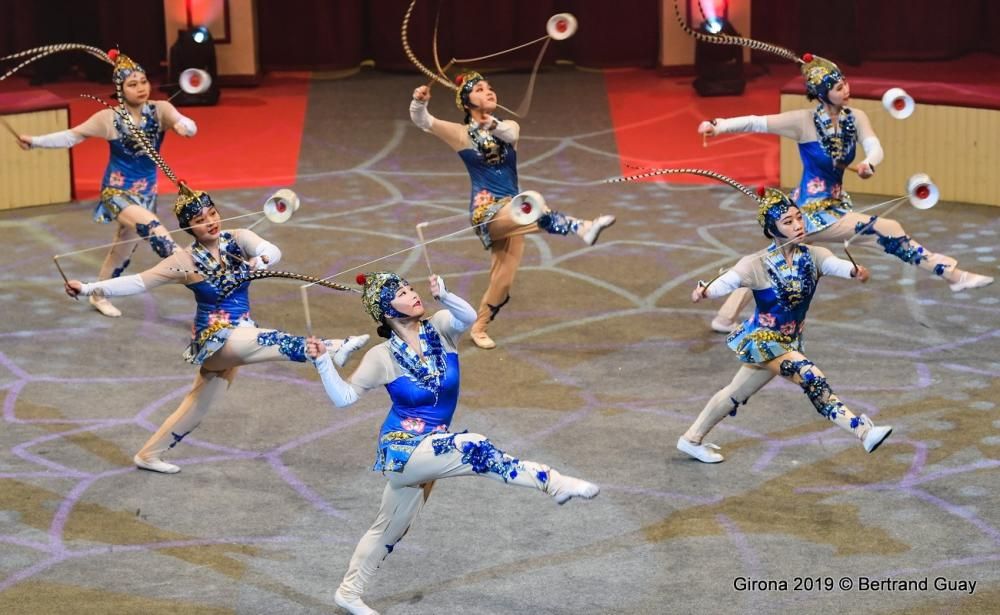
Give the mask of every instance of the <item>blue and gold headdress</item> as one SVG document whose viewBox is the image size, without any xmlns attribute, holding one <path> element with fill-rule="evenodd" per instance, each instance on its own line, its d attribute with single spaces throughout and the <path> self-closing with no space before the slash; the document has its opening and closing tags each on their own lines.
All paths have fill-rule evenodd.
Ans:
<svg viewBox="0 0 1000 615">
<path fill-rule="evenodd" d="M 381 271 L 358 275 L 356 282 L 363 285 L 362 300 L 365 311 L 377 322 L 381 322 L 383 317 L 396 318 L 404 316 L 392 307 L 391 303 L 394 299 L 399 288 L 410 285 L 407 281 L 394 273 Z"/>
<path fill-rule="evenodd" d="M 774 232 L 777 222 L 791 208 L 796 206 L 782 190 L 762 187 L 758 189 L 758 222 L 765 231 Z"/>
<path fill-rule="evenodd" d="M 123 90 L 124 84 L 130 75 L 137 72 L 147 73 L 142 67 L 128 56 L 115 49 L 111 49 L 107 54 L 114 67 L 112 75 L 112 79 L 116 90 L 116 96 L 122 105 L 125 99 Z"/>
<path fill-rule="evenodd" d="M 829 91 L 845 77 L 837 65 L 827 59 L 807 53 L 803 55 L 803 64 L 799 67 L 804 77 L 806 90 L 810 97 L 818 99 L 829 105 Z"/>
<path fill-rule="evenodd" d="M 214 207 L 214 203 L 209 194 L 203 191 L 192 190 L 182 181 L 178 183 L 178 197 L 174 206 L 174 212 L 181 228 L 191 233 L 190 226 L 191 221 L 206 209 Z"/>
<path fill-rule="evenodd" d="M 469 98 L 476 84 L 486 78 L 476 71 L 469 71 L 460 74 L 456 79 L 456 83 L 459 87 L 456 91 L 456 95 L 455 99 L 456 105 L 461 111 L 466 111 L 472 104 Z"/>
</svg>

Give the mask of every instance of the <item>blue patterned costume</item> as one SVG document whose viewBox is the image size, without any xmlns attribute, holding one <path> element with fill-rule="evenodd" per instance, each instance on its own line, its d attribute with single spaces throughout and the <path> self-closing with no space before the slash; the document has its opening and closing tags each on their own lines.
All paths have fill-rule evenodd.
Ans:
<svg viewBox="0 0 1000 615">
<path fill-rule="evenodd" d="M 802 351 L 801 333 L 809 306 L 816 289 L 819 273 L 809 248 L 803 245 L 797 246 L 791 263 L 786 263 L 784 257 L 773 242 L 766 256 L 761 258 L 771 283 L 771 287 L 752 290 L 756 306 L 754 314 L 732 333 L 727 340 L 728 346 L 737 353 L 741 361 L 752 364 L 764 363 L 789 352 Z"/>
<path fill-rule="evenodd" d="M 799 207 L 803 215 L 807 233 L 812 233 L 835 222 L 852 208 L 851 198 L 843 189 L 843 177 L 845 168 L 855 157 L 858 135 L 853 113 L 849 108 L 843 108 L 838 119 L 838 128 L 835 132 L 822 104 L 812 114 L 817 133 L 817 140 L 798 144 L 803 171 L 798 187 L 792 193 L 791 198 Z"/>
<path fill-rule="evenodd" d="M 130 130 L 116 114 L 114 118 L 114 125 L 119 137 L 109 141 L 110 157 L 102 181 L 102 188 L 100 201 L 94 209 L 93 218 L 95 222 L 109 223 L 115 220 L 122 209 L 130 205 L 137 205 L 155 213 L 157 192 L 157 165 L 138 148 L 128 136 Z M 162 145 L 165 134 L 161 129 L 155 104 L 147 101 L 141 108 L 141 130 L 158 151 Z"/>
<path fill-rule="evenodd" d="M 346 574 L 334 597 L 337 604 L 355 612 L 369 612 L 360 597 L 378 568 L 406 533 L 430 493 L 430 485 L 440 479 L 463 476 L 487 477 L 508 484 L 537 489 L 553 497 L 560 504 L 574 497 L 593 498 L 600 491 L 596 485 L 564 475 L 546 465 L 513 457 L 496 448 L 488 438 L 479 434 L 448 432 L 459 397 L 460 375 L 456 344 L 459 336 L 473 321 L 477 314 L 466 301 L 443 291 L 439 300 L 448 308 L 419 323 L 419 348 L 409 348 L 394 330 L 388 341 L 369 350 L 348 383 L 341 379 L 325 353 L 315 361 L 327 395 L 340 408 L 354 403 L 362 392 L 384 385 L 393 404 L 381 428 L 375 470 L 381 470 L 387 478 L 378 515 L 354 551 Z M 405 301 L 411 297 L 409 284 L 390 271 L 365 274 L 362 304 L 375 321 L 385 323 L 386 314 L 401 308 L 391 306 L 394 299 Z M 409 318 L 402 314 L 388 318 Z"/>
<path fill-rule="evenodd" d="M 225 285 L 234 283 L 251 271 L 245 261 L 248 257 L 243 252 L 231 232 L 222 232 L 219 237 L 219 252 L 222 262 L 217 261 L 208 250 L 196 241 L 190 249 L 197 271 L 205 279 L 187 286 L 194 294 L 197 306 L 192 329 L 192 342 L 184 357 L 187 362 L 200 365 L 225 344 L 235 326 L 256 326 L 250 315 L 249 292 L 250 282 L 244 282 L 228 297 L 219 302 L 220 292 Z"/>
<path fill-rule="evenodd" d="M 475 147 L 463 149 L 458 152 L 469 174 L 471 184 L 470 201 L 470 220 L 485 248 L 491 248 L 494 239 L 490 237 L 487 223 L 518 193 L 517 154 L 513 145 L 491 135 L 487 130 L 478 128 L 473 124 L 468 124 L 469 136 Z M 579 221 L 557 211 L 547 210 L 537 221 L 538 227 L 552 234 L 567 235 L 578 230 Z M 476 197 L 483 190 L 491 195 L 491 202 L 475 206 Z"/>
<path fill-rule="evenodd" d="M 250 315 L 249 291 L 250 281 L 243 281 L 251 270 L 247 261 L 252 257 L 244 251 L 231 233 L 223 231 L 219 238 L 219 251 L 222 262 L 217 261 L 208 250 L 196 242 L 192 245 L 191 254 L 197 270 L 205 279 L 187 286 L 194 293 L 197 305 L 192 331 L 192 341 L 184 357 L 188 362 L 199 365 L 203 363 L 224 345 L 236 327 L 257 327 Z M 305 362 L 305 338 L 276 330 L 267 330 L 257 334 L 256 346 L 277 346 L 280 354 L 292 361 Z M 224 298 L 220 299 L 223 289 L 236 285 L 236 290 Z"/>
<path fill-rule="evenodd" d="M 435 433 L 447 432 L 456 409 L 459 395 L 460 370 L 457 352 L 446 352 L 437 331 L 429 320 L 422 323 L 421 343 L 426 346 L 429 359 L 425 364 L 404 342 L 394 335 L 389 344 L 394 359 L 406 368 L 405 374 L 384 385 L 393 403 L 380 430 L 377 458 L 373 470 L 397 472 L 402 471 L 414 449 L 428 436 Z"/>
</svg>

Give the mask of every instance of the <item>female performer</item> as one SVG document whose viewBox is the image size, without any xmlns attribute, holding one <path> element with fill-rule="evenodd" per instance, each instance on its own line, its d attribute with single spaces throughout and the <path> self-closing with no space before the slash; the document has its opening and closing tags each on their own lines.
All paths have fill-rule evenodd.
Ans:
<svg viewBox="0 0 1000 615">
<path fill-rule="evenodd" d="M 712 35 L 692 30 L 681 17 L 675 1 L 675 14 L 682 28 L 698 40 L 717 44 L 740 45 L 768 52 L 799 64 L 809 101 L 819 101 L 815 109 L 796 110 L 767 116 L 749 116 L 703 121 L 698 128 L 699 133 L 709 136 L 730 133 L 745 132 L 777 134 L 794 140 L 798 146 L 804 170 L 799 185 L 792 193 L 792 199 L 799 205 L 810 243 L 841 243 L 859 233 L 855 244 L 883 250 L 905 262 L 917 266 L 946 280 L 954 292 L 985 286 L 993 282 L 993 278 L 957 268 L 957 260 L 947 255 L 931 252 L 910 237 L 897 221 L 854 213 L 850 197 L 843 189 L 843 171 L 849 167 L 863 179 L 870 178 L 883 158 L 882 148 L 867 116 L 862 110 L 849 108 L 850 88 L 841 70 L 832 61 L 807 53 L 800 57 L 791 50 L 752 39 L 726 35 Z M 740 291 L 732 294 L 711 323 L 715 331 L 728 332 L 736 327 L 741 310 L 751 297 L 748 291 Z M 851 166 L 859 142 L 867 155 L 859 164 Z"/>
<path fill-rule="evenodd" d="M 472 223 L 485 248 L 491 250 L 491 265 L 489 285 L 480 303 L 476 320 L 472 325 L 471 338 L 479 348 L 494 349 L 497 343 L 487 334 L 487 327 L 510 298 L 509 292 L 524 251 L 524 234 L 545 230 L 550 233 L 562 235 L 575 234 L 588 245 L 594 245 L 603 230 L 616 222 L 614 216 L 602 215 L 592 220 L 581 220 L 556 211 L 546 211 L 535 224 L 518 225 L 511 216 L 510 198 L 518 193 L 516 144 L 519 136 L 519 125 L 511 120 L 500 120 L 493 117 L 498 101 L 495 91 L 483 76 L 475 72 L 466 72 L 459 76 L 455 104 L 466 114 L 462 124 L 440 120 L 430 115 L 427 108 L 431 96 L 429 87 L 421 86 L 414 91 L 410 109 L 410 117 L 418 127 L 437 136 L 456 151 L 466 166 L 471 181 L 470 214 Z"/>
<path fill-rule="evenodd" d="M 984 286 L 993 282 L 993 278 L 957 268 L 957 261 L 953 257 L 930 251 L 910 237 L 896 220 L 864 215 L 853 211 L 850 197 L 842 188 L 844 170 L 854 158 L 856 145 L 860 142 L 867 155 L 855 168 L 859 177 L 865 179 L 872 176 L 883 157 L 882 149 L 866 114 L 862 110 L 849 108 L 850 88 L 839 69 L 829 61 L 807 54 L 808 59 L 802 66 L 808 99 L 820 101 L 815 109 L 795 110 L 768 116 L 747 116 L 701 122 L 698 131 L 709 136 L 737 132 L 752 132 L 776 134 L 796 140 L 804 169 L 799 185 L 792 193 L 792 198 L 801 208 L 810 242 L 841 243 L 861 231 L 854 244 L 882 249 L 906 263 L 913 264 L 946 280 L 954 292 Z M 713 329 L 727 332 L 736 326 L 739 313 L 750 298 L 748 290 L 732 294 L 712 322 Z"/>
<path fill-rule="evenodd" d="M 184 356 L 185 360 L 200 367 L 191 390 L 174 413 L 167 419 L 134 457 L 136 467 L 169 474 L 181 471 L 177 465 L 162 461 L 161 455 L 172 448 L 197 427 L 217 396 L 231 384 L 239 366 L 269 361 L 287 360 L 305 362 L 305 338 L 276 330 L 259 328 L 250 316 L 248 272 L 276 264 L 281 256 L 280 250 L 248 229 L 222 232 L 219 215 L 209 195 L 201 191 L 193 191 L 181 182 L 179 196 L 174 209 L 181 227 L 196 238 L 189 248 L 175 250 L 170 257 L 142 273 L 86 284 L 72 279 L 65 284 L 69 296 L 100 294 L 114 296 L 138 294 L 168 283 L 183 283 L 194 293 L 197 308 L 192 328 L 192 341 Z M 365 344 L 369 335 L 325 342 L 335 351 L 334 361 L 343 366 L 351 353 Z M 226 295 L 223 290 L 238 283 L 236 291 Z"/>
<path fill-rule="evenodd" d="M 447 291 L 440 276 L 430 277 L 430 292 L 445 308 L 428 318 L 420 296 L 405 280 L 393 273 L 379 272 L 364 275 L 362 302 L 367 313 L 379 324 L 378 335 L 389 339 L 369 350 L 347 382 L 341 379 L 319 339 L 310 338 L 307 353 L 314 360 L 328 396 L 337 407 L 352 405 L 364 392 L 384 385 L 393 403 L 380 431 L 375 469 L 388 476 L 381 505 L 375 521 L 356 548 L 344 579 L 335 595 L 335 603 L 354 614 L 375 614 L 362 600 L 362 595 L 381 563 L 402 538 L 428 498 L 435 480 L 460 476 L 485 476 L 505 483 L 538 489 L 562 504 L 573 497 L 592 498 L 599 494 L 598 485 L 562 474 L 544 464 L 515 458 L 498 449 L 483 435 L 449 430 L 459 397 L 460 376 L 457 349 L 459 335 L 475 321 L 477 314 L 466 301 Z"/>
<path fill-rule="evenodd" d="M 707 285 L 700 282 L 691 295 L 692 301 L 697 302 L 706 297 L 719 297 L 743 287 L 751 289 L 757 307 L 755 313 L 728 337 L 728 344 L 743 363 L 732 382 L 714 395 L 685 434 L 678 439 L 677 448 L 702 462 L 717 463 L 724 460 L 717 445 L 702 442 L 710 430 L 728 414 L 734 415 L 740 405 L 746 404 L 750 397 L 777 375 L 783 376 L 801 387 L 811 403 L 820 414 L 859 439 L 867 452 L 873 452 L 893 430 L 888 426 L 877 426 L 865 415 L 857 416 L 834 394 L 822 372 L 802 352 L 802 331 L 805 318 L 819 278 L 825 275 L 856 279 L 864 284 L 869 278 L 868 269 L 836 257 L 826 248 L 805 246 L 806 225 L 798 207 L 780 190 L 768 189 L 760 197 L 758 221 L 764 229 L 765 236 L 773 240 L 765 254 L 746 256 L 734 267 Z"/>
<path fill-rule="evenodd" d="M 19 135 L 19 144 L 23 149 L 38 148 L 70 148 L 89 138 L 106 139 L 110 144 L 110 158 L 103 177 L 100 199 L 93 213 L 93 221 L 106 224 L 114 221 L 118 223 L 113 245 L 105 258 L 98 275 L 99 280 L 116 278 L 124 272 L 136 247 L 135 238 L 144 238 L 160 258 L 169 257 L 176 245 L 156 215 L 157 195 L 157 167 L 130 135 L 130 129 L 114 109 L 102 109 L 80 124 L 70 129 L 39 136 Z M 139 128 L 159 152 L 167 129 L 185 137 L 193 137 L 198 130 L 194 121 L 184 116 L 168 101 L 149 101 L 151 87 L 143 68 L 126 55 L 112 49 L 106 54 L 96 49 L 98 56 L 113 64 L 113 78 L 119 103 L 118 111 L 129 112 L 133 124 Z M 90 296 L 90 304 L 106 317 L 118 317 L 122 314 L 106 297 Z M 72 44 L 68 49 L 81 49 L 94 53 L 90 48 Z M 45 48 L 20 53 L 42 52 Z"/>
</svg>

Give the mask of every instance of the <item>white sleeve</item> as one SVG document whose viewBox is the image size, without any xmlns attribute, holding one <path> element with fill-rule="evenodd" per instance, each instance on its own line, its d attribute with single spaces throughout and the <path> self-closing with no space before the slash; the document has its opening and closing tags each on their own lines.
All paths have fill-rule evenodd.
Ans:
<svg viewBox="0 0 1000 615">
<path fill-rule="evenodd" d="M 197 133 L 197 125 L 193 120 L 185 116 L 181 115 L 178 121 L 174 125 L 175 131 L 178 125 L 183 129 L 183 133 L 179 133 L 186 137 L 194 137 Z"/>
<path fill-rule="evenodd" d="M 257 245 L 253 256 L 258 258 L 257 269 L 265 269 L 270 266 L 276 264 L 280 261 L 282 254 L 279 248 L 275 245 L 265 240 L 263 240 Z M 262 256 L 267 256 L 267 262 L 260 258 Z"/>
<path fill-rule="evenodd" d="M 730 269 L 711 283 L 705 290 L 705 296 L 708 298 L 715 298 L 724 296 L 736 290 L 742 286 L 742 278 L 738 271 L 734 269 Z"/>
<path fill-rule="evenodd" d="M 516 122 L 509 120 L 497 121 L 496 126 L 492 131 L 493 135 L 502 140 L 512 145 L 517 143 L 519 136 L 519 126 Z"/>
<path fill-rule="evenodd" d="M 115 296 L 123 296 L 139 294 L 145 291 L 146 287 L 140 274 L 135 274 L 92 283 L 83 283 L 80 294 L 87 296 L 99 292 L 108 297 Z"/>
<path fill-rule="evenodd" d="M 828 249 L 817 246 L 811 246 L 810 249 L 813 252 L 814 260 L 818 261 L 818 267 L 822 275 L 826 275 L 849 279 L 853 278 L 854 265 L 848 260 L 837 257 Z"/>
<path fill-rule="evenodd" d="M 278 263 L 282 256 L 280 249 L 275 245 L 265 240 L 249 229 L 238 229 L 238 242 L 251 257 L 258 257 L 257 269 L 265 269 Z M 266 256 L 269 263 L 264 263 L 260 256 Z"/>
<path fill-rule="evenodd" d="M 420 128 L 426 132 L 431 132 L 435 118 L 429 114 L 427 107 L 427 101 L 420 101 L 413 99 L 410 104 L 409 108 L 411 120 Z"/>
<path fill-rule="evenodd" d="M 865 162 L 874 167 L 881 163 L 884 157 L 884 153 L 877 136 L 869 136 L 863 140 L 862 145 L 867 157 L 861 162 Z"/>
<path fill-rule="evenodd" d="M 767 133 L 767 122 L 765 117 L 753 115 L 730 118 L 723 118 L 714 120 L 716 134 L 737 133 Z"/>
<path fill-rule="evenodd" d="M 31 137 L 31 143 L 32 147 L 45 148 L 70 148 L 84 141 L 86 137 L 72 130 L 65 130 L 44 135 Z"/>
<path fill-rule="evenodd" d="M 452 321 L 451 328 L 457 333 L 463 332 L 474 323 L 477 317 L 477 313 L 467 301 L 453 293 L 448 292 L 444 286 L 443 281 L 439 276 L 439 282 L 441 286 L 441 293 L 438 299 L 443 306 L 447 309 L 451 316 Z"/>
<path fill-rule="evenodd" d="M 352 385 L 344 381 L 333 366 L 329 353 L 325 353 L 313 362 L 322 381 L 326 393 L 335 406 L 339 408 L 351 405 L 359 399 L 359 395 Z"/>
</svg>

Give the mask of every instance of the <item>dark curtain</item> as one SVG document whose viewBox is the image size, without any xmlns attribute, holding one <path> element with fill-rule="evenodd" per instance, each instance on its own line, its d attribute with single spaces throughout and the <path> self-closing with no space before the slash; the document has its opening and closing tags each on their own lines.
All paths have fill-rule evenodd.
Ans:
<svg viewBox="0 0 1000 615">
<path fill-rule="evenodd" d="M 655 66 L 659 50 L 659 0 L 634 0 L 624 5 L 602 0 L 422 0 L 416 4 L 409 23 L 409 40 L 416 57 L 433 72 L 434 66 L 432 47 L 435 17 L 438 21 L 438 56 L 444 65 L 450 58 L 473 58 L 510 48 L 543 36 L 547 19 L 555 13 L 571 12 L 581 24 L 576 35 L 566 41 L 550 43 L 544 63 L 567 60 L 586 66 Z M 323 0 L 258 0 L 261 59 L 263 69 L 288 68 L 348 68 L 356 66 L 364 59 L 371 59 L 379 70 L 416 71 L 402 48 L 400 29 L 410 0 L 343 0 L 333 3 Z M 531 68 L 542 43 L 509 54 L 474 63 L 476 68 Z"/>
<path fill-rule="evenodd" d="M 364 58 L 365 36 L 364 25 L 370 5 L 383 3 L 360 0 L 257 0 L 259 56 L 263 70 L 303 69 L 328 70 L 359 66 Z"/>
<path fill-rule="evenodd" d="M 89 44 L 106 50 L 116 46 L 143 66 L 147 72 L 154 75 L 162 71 L 162 63 L 166 60 L 165 25 L 162 2 L 158 0 L 0 0 L 0 53 L 7 54 L 47 44 L 68 42 Z M 51 81 L 76 70 L 93 79 L 110 81 L 110 66 L 85 53 L 61 53 L 42 60 L 24 70 L 26 75 L 34 75 L 44 81 Z"/>
<path fill-rule="evenodd" d="M 627 3 L 593 0 L 420 0 L 413 14 L 409 29 L 412 48 L 419 59 L 433 71 L 432 41 L 435 18 L 440 7 L 438 54 L 443 64 L 453 57 L 472 58 L 510 48 L 543 36 L 548 17 L 561 12 L 574 13 L 580 25 L 576 35 L 562 42 L 551 42 L 543 62 L 549 64 L 564 59 L 586 67 L 656 66 L 659 50 L 659 0 L 632 0 Z M 353 68 L 370 58 L 380 70 L 415 71 L 403 50 L 399 29 L 410 0 L 257 0 L 259 53 L 263 70 L 290 69 L 325 70 Z M 166 58 L 163 6 L 161 0 L 0 0 L 0 52 L 5 54 L 53 42 L 84 42 L 107 49 L 116 45 L 154 74 L 159 71 Z M 498 58 L 473 63 L 476 68 L 530 69 L 540 49 L 540 43 Z M 53 59 L 54 72 L 68 72 L 73 65 L 89 74 L 100 72 L 84 54 Z"/>
<path fill-rule="evenodd" d="M 786 47 L 798 53 L 810 52 L 848 64 L 856 64 L 864 60 L 948 60 L 976 51 L 1000 52 L 1000 5 L 994 0 L 880 0 L 876 2 L 856 0 L 828 0 L 824 2 L 789 2 L 785 0 L 753 0 L 751 18 L 753 38 Z M 752 55 L 755 62 L 782 62 L 781 58 L 755 50 Z"/>
</svg>

